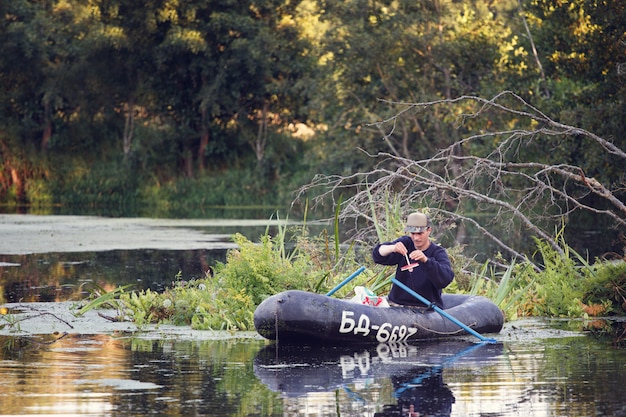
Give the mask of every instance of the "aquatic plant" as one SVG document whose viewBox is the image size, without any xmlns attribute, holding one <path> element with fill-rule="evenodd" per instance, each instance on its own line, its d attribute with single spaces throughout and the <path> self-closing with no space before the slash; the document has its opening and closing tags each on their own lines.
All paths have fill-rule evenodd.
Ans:
<svg viewBox="0 0 626 417">
<path fill-rule="evenodd" d="M 19 321 L 16 317 L 11 311 L 12 310 L 3 306 L 0 310 L 0 329 L 4 329 L 6 327 L 13 329 L 15 331 L 20 331 L 21 329 L 19 325 Z"/>
<path fill-rule="evenodd" d="M 120 314 L 140 325 L 152 323 L 169 323 L 179 325 L 190 325 L 193 329 L 214 330 L 253 330 L 253 314 L 256 306 L 269 296 L 285 290 L 296 289 L 315 292 L 324 291 L 339 282 L 342 277 L 342 271 L 356 266 L 349 256 L 340 256 L 338 251 L 328 251 L 332 244 L 325 235 L 319 240 L 311 238 L 305 231 L 288 232 L 285 227 L 280 227 L 274 237 L 267 230 L 256 244 L 240 234 L 232 235 L 237 247 L 229 252 L 225 263 L 218 262 L 210 273 L 201 279 L 185 281 L 179 274 L 170 287 L 161 294 L 150 290 L 120 294 L 119 301 Z M 364 274 L 356 283 L 367 279 L 368 274 Z M 293 243 L 287 238 L 292 234 L 296 236 Z M 339 293 L 344 294 L 350 290 L 346 289 Z"/>
<path fill-rule="evenodd" d="M 89 311 L 107 306 L 111 308 L 119 308 L 118 299 L 128 289 L 132 288 L 132 284 L 131 284 L 116 288 L 110 291 L 107 291 L 103 288 L 94 284 L 94 288 L 90 291 L 90 295 L 87 299 L 74 314 L 79 317 L 83 315 Z"/>
<path fill-rule="evenodd" d="M 469 294 L 486 296 L 499 306 L 509 320 L 513 320 L 517 318 L 519 313 L 519 306 L 524 294 L 532 287 L 535 281 L 526 282 L 522 278 L 525 274 L 527 269 L 532 267 L 530 263 L 521 263 L 511 262 L 505 270 L 501 272 L 488 262 L 485 262 L 481 268 L 471 273 L 469 280 Z"/>
<path fill-rule="evenodd" d="M 556 250 L 544 240 L 535 239 L 536 249 L 535 255 L 539 260 L 541 267 L 536 269 L 535 264 L 528 261 L 515 263 L 513 261 L 503 273 L 485 263 L 481 269 L 474 272 L 470 280 L 470 293 L 484 295 L 493 300 L 505 313 L 509 320 L 524 316 L 565 317 L 584 317 L 626 313 L 626 263 L 622 261 L 607 261 L 597 260 L 593 264 L 567 245 L 562 234 L 558 234 L 560 250 Z"/>
</svg>

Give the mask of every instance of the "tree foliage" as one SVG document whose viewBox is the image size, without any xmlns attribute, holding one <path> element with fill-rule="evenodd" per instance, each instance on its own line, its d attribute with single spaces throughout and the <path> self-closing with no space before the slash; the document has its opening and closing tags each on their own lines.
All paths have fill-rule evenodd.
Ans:
<svg viewBox="0 0 626 417">
<path fill-rule="evenodd" d="M 599 213 L 623 227 L 619 203 L 623 203 L 624 93 L 626 40 L 623 2 L 581 0 L 427 1 L 315 0 L 287 1 L 114 0 L 16 0 L 0 3 L 0 202 L 56 204 L 74 201 L 84 205 L 110 196 L 113 202 L 155 194 L 154 189 L 174 189 L 182 177 L 199 196 L 220 189 L 239 172 L 252 183 L 244 195 L 252 202 L 288 194 L 275 189 L 296 189 L 319 172 L 338 174 L 355 185 L 364 179 L 355 173 L 375 173 L 367 179 L 374 183 L 389 173 L 420 167 L 446 186 L 431 204 L 448 213 L 482 213 L 518 231 L 526 229 L 543 238 L 551 237 L 554 222 L 565 218 L 590 228 Z M 510 206 L 494 206 L 472 196 L 471 192 L 497 199 Z M 464 228 L 473 222 L 458 224 L 457 241 L 463 241 Z M 387 192 L 404 188 L 390 180 Z M 423 196 L 425 181 L 415 188 Z"/>
<path fill-rule="evenodd" d="M 71 0 L 37 2 L 20 0 L 2 4 L 2 53 L 0 68 L 3 91 L 0 101 L 6 147 L 3 151 L 4 160 L 14 161 L 20 145 L 32 143 L 39 154 L 53 160 L 102 157 L 127 160 L 138 169 L 147 169 L 160 176 L 193 175 L 210 165 L 219 169 L 237 167 L 237 163 L 223 164 L 228 160 L 253 158 L 259 166 L 275 172 L 295 148 L 282 146 L 281 136 L 290 137 L 288 127 L 303 114 L 300 109 L 307 99 L 307 74 L 313 74 L 309 43 L 299 36 L 293 17 L 295 5 L 281 2 L 153 1 L 139 3 L 125 0 L 83 2 Z M 11 180 L 2 178 L 5 188 L 15 185 Z M 19 176 L 30 177 L 29 173 L 22 171 Z"/>
</svg>

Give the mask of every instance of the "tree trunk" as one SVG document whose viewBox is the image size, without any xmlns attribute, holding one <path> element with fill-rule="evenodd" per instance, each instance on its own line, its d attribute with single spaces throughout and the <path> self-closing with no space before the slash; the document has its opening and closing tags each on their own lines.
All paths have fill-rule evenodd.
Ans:
<svg viewBox="0 0 626 417">
<path fill-rule="evenodd" d="M 16 190 L 16 199 L 19 204 L 22 204 L 27 202 L 25 187 L 25 183 L 21 177 L 19 171 L 15 168 L 12 167 L 10 170 L 12 182 Z"/>
<path fill-rule="evenodd" d="M 52 133 L 52 123 L 51 118 L 49 114 L 49 108 L 50 106 L 48 101 L 46 100 L 44 104 L 44 124 L 41 143 L 41 148 L 44 152 L 46 150 Z"/>
<path fill-rule="evenodd" d="M 189 178 L 193 178 L 193 154 L 191 150 L 186 146 L 183 152 L 184 164 L 184 169 L 185 175 Z"/>
<path fill-rule="evenodd" d="M 263 162 L 265 149 L 267 142 L 268 118 L 269 104 L 266 100 L 263 105 L 261 116 L 259 122 L 257 137 L 254 145 L 254 149 L 257 161 L 259 165 Z"/>
<path fill-rule="evenodd" d="M 127 159 L 131 151 L 132 139 L 134 128 L 134 117 L 135 113 L 134 98 L 131 96 L 126 106 L 126 117 L 123 135 L 123 148 L 124 158 Z"/>
<path fill-rule="evenodd" d="M 205 158 L 204 156 L 209 143 L 210 136 L 209 131 L 207 120 L 207 111 L 202 109 L 202 132 L 198 152 L 197 158 L 198 162 L 198 169 L 202 172 L 205 168 Z"/>
</svg>

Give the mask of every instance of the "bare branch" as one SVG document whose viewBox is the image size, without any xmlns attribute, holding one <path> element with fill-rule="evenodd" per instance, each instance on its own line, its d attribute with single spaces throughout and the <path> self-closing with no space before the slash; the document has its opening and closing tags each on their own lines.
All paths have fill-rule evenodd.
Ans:
<svg viewBox="0 0 626 417">
<path fill-rule="evenodd" d="M 428 207 L 451 221 L 471 225 L 515 259 L 525 256 L 512 238 L 513 232 L 521 230 L 548 242 L 556 251 L 563 252 L 554 234 L 573 212 L 581 210 L 607 217 L 615 226 L 626 227 L 626 205 L 617 193 L 625 190 L 603 184 L 595 178 L 587 176 L 581 167 L 564 164 L 550 164 L 524 159 L 529 153 L 524 151 L 534 140 L 558 141 L 554 146 L 560 146 L 562 138 L 581 136 L 598 145 L 606 155 L 626 160 L 626 153 L 614 144 L 588 131 L 556 122 L 512 92 L 504 91 L 491 99 L 469 96 L 420 103 L 386 102 L 402 109 L 393 116 L 372 125 L 387 137 L 393 133 L 400 119 L 435 106 L 464 106 L 455 123 L 460 127 L 471 119 L 510 116 L 514 122 L 500 122 L 502 126 L 516 125 L 529 127 L 497 130 L 498 123 L 493 123 L 494 131 L 481 131 L 463 137 L 426 159 L 416 160 L 399 156 L 395 149 L 391 153 L 366 154 L 377 161 L 372 170 L 344 176 L 334 175 L 320 175 L 299 191 L 298 197 L 307 195 L 315 189 L 317 193 L 314 204 L 334 199 L 339 193 L 350 196 L 343 204 L 340 216 L 343 221 L 352 220 L 354 224 L 353 238 L 357 240 L 372 241 L 374 225 L 384 224 L 390 196 L 406 211 L 411 207 Z M 476 217 L 470 213 L 477 210 L 487 212 L 489 216 Z M 476 110 L 466 111 L 472 103 Z M 484 154 L 478 154 L 476 149 L 482 149 Z M 593 195 L 595 200 L 585 199 Z"/>
</svg>

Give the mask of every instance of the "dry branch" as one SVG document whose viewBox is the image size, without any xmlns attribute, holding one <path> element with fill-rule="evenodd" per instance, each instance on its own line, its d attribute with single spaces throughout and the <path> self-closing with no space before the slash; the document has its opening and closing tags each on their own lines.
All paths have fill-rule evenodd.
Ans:
<svg viewBox="0 0 626 417">
<path fill-rule="evenodd" d="M 385 219 L 381 217 L 390 196 L 394 196 L 404 211 L 412 207 L 428 207 L 449 223 L 472 225 L 513 258 L 526 257 L 518 243 L 508 238 L 511 231 L 519 230 L 548 242 L 556 251 L 563 252 L 555 235 L 573 212 L 581 210 L 607 217 L 615 227 L 626 228 L 626 209 L 623 186 L 607 185 L 587 175 L 581 167 L 562 163 L 554 164 L 523 159 L 529 155 L 523 151 L 536 140 L 553 141 L 569 137 L 580 136 L 599 146 L 606 155 L 626 161 L 626 153 L 614 144 L 588 131 L 556 122 L 512 92 L 505 91 L 489 100 L 470 96 L 419 103 L 386 102 L 402 108 L 394 116 L 372 125 L 385 133 L 382 138 L 387 139 L 393 135 L 399 119 L 436 106 L 462 107 L 455 124 L 462 127 L 468 120 L 487 118 L 495 112 L 500 118 L 507 117 L 514 119 L 519 128 L 484 131 L 462 137 L 428 158 L 415 160 L 394 152 L 371 154 L 362 150 L 377 162 L 371 170 L 347 175 L 319 175 L 300 190 L 299 197 L 316 190 L 315 204 L 329 199 L 335 204 L 335 196 L 348 194 L 349 198 L 342 203 L 341 220 L 354 222 L 353 238 L 367 242 L 375 239 L 374 224 L 385 225 Z M 489 213 L 488 219 L 477 219 L 466 206 Z M 475 111 L 466 111 L 470 105 L 474 105 Z M 363 227 L 363 220 L 370 226 Z"/>
</svg>

